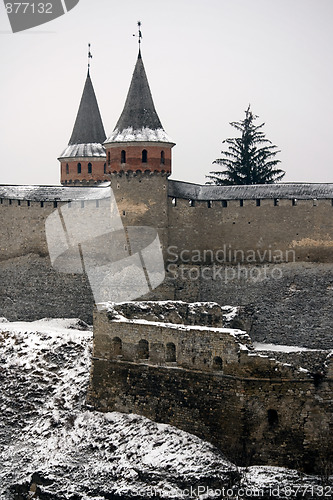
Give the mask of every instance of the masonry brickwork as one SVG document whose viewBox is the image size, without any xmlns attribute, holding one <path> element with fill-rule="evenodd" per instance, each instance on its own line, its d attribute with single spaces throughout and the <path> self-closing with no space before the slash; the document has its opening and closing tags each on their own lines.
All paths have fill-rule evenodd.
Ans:
<svg viewBox="0 0 333 500">
<path fill-rule="evenodd" d="M 166 265 L 165 281 L 145 298 L 196 301 L 212 300 L 224 304 L 243 306 L 243 321 L 255 340 L 292 344 L 296 342 L 304 346 L 332 348 L 333 328 L 331 318 L 333 303 L 333 263 L 332 242 L 333 228 L 332 199 L 327 195 L 322 199 L 308 199 L 293 201 L 292 197 L 280 199 L 277 206 L 274 197 L 257 201 L 251 199 L 227 200 L 196 200 L 174 195 L 176 181 L 169 180 L 167 174 L 147 172 L 126 172 L 110 175 L 111 185 L 124 226 L 150 226 L 158 231 Z M 80 188 L 52 188 L 52 195 L 45 196 L 43 188 L 36 188 L 33 197 L 19 187 L 9 190 L 3 186 L 0 204 L 2 230 L 0 236 L 0 271 L 1 275 L 0 300 L 1 314 L 11 319 L 35 319 L 44 316 L 77 316 L 92 323 L 93 298 L 87 279 L 82 275 L 59 273 L 51 267 L 45 235 L 45 220 L 58 207 L 75 197 Z M 103 192 L 103 187 L 95 187 L 96 192 Z"/>
<path fill-rule="evenodd" d="M 179 256 L 183 251 L 184 258 L 191 260 L 197 256 L 192 251 L 197 250 L 209 260 L 209 251 L 213 253 L 213 261 L 220 257 L 227 262 L 231 259 L 231 263 L 240 262 L 249 263 L 245 259 L 256 252 L 252 262 L 257 263 L 272 261 L 275 257 L 278 261 L 333 262 L 333 214 L 332 199 L 315 200 L 298 200 L 296 206 L 291 199 L 281 199 L 278 206 L 274 206 L 274 199 L 254 200 L 216 200 L 212 201 L 196 200 L 191 203 L 189 199 L 174 199 L 168 198 L 169 244 Z M 225 248 L 225 255 L 221 254 Z"/>
<path fill-rule="evenodd" d="M 106 147 L 106 152 L 108 160 L 108 165 L 111 173 L 130 172 L 134 173 L 147 171 L 149 174 L 150 172 L 171 174 L 171 149 L 168 144 L 154 144 L 147 142 L 142 142 L 140 143 L 128 143 L 116 144 L 111 147 Z"/>
<path fill-rule="evenodd" d="M 94 313 L 94 344 L 89 401 L 98 410 L 130 412 L 142 414 L 156 421 L 171 424 L 213 442 L 232 460 L 244 465 L 263 464 L 293 467 L 311 472 L 324 473 L 332 459 L 332 403 L 331 398 L 333 367 L 331 353 L 320 351 L 321 371 L 314 373 L 306 369 L 293 357 L 287 358 L 287 363 L 277 361 L 272 354 L 264 355 L 253 350 L 251 339 L 244 332 L 217 327 L 218 306 L 210 304 L 167 303 L 161 306 L 160 314 L 152 314 L 147 303 L 133 313 L 133 305 L 109 305 Z M 200 326 L 193 318 L 197 315 L 207 326 Z M 180 316 L 185 324 L 167 323 L 172 319 L 178 321 Z M 318 355 L 315 351 L 314 357 L 318 366 Z M 309 350 L 307 364 L 311 364 Z"/>
<path fill-rule="evenodd" d="M 96 180 L 102 181 L 103 180 L 108 181 L 110 172 L 106 164 L 105 158 L 81 158 L 79 157 L 74 160 L 70 159 L 61 162 L 61 181 L 63 185 L 81 184 L 85 185 L 96 184 Z"/>
</svg>

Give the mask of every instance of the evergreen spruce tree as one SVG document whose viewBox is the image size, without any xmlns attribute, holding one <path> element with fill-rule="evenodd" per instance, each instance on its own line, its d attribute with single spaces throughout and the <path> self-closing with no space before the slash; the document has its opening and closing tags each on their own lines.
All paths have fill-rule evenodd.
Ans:
<svg viewBox="0 0 333 500">
<path fill-rule="evenodd" d="M 234 185 L 267 184 L 276 182 L 281 180 L 285 174 L 284 170 L 275 167 L 280 163 L 280 160 L 275 158 L 280 151 L 266 138 L 264 133 L 261 129 L 266 124 L 256 125 L 253 122 L 259 117 L 252 113 L 249 105 L 245 113 L 245 120 L 238 122 L 232 122 L 229 124 L 241 132 L 241 137 L 235 138 L 228 138 L 222 142 L 228 144 L 228 150 L 221 152 L 223 158 L 217 159 L 213 162 L 226 168 L 222 171 L 216 171 L 210 172 L 211 175 L 206 176 L 209 180 L 205 184 Z"/>
</svg>

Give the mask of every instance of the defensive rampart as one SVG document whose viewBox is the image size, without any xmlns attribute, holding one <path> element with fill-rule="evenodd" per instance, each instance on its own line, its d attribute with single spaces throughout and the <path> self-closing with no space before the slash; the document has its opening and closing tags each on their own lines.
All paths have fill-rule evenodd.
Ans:
<svg viewBox="0 0 333 500">
<path fill-rule="evenodd" d="M 157 421 L 171 424 L 197 435 L 216 444 L 231 459 L 240 464 L 267 464 L 301 468 L 308 471 L 324 473 L 332 458 L 332 404 L 331 397 L 333 368 L 331 355 L 326 352 L 320 372 L 313 373 L 299 365 L 277 361 L 273 356 L 256 353 L 248 336 L 244 332 L 213 326 L 198 326 L 193 319 L 195 307 L 203 315 L 204 304 L 190 305 L 167 302 L 153 320 L 152 314 L 146 315 L 148 304 L 134 314 L 129 310 L 128 305 L 105 305 L 104 309 L 95 313 L 94 324 L 94 347 L 89 402 L 101 411 L 117 411 L 138 413 Z M 187 322 L 189 306 L 192 310 L 190 325 L 166 323 L 170 317 L 180 316 Z M 207 316 L 213 305 L 208 305 Z"/>
<path fill-rule="evenodd" d="M 252 264 L 289 262 L 333 262 L 333 189 L 329 190 L 329 185 L 306 185 L 236 186 L 232 187 L 212 186 L 197 186 L 170 180 L 168 209 L 169 245 L 168 260 L 172 262 L 207 265 L 211 263 L 224 264 L 228 263 L 235 264 L 239 263 Z"/>
<path fill-rule="evenodd" d="M 154 299 L 208 300 L 242 306 L 244 323 L 254 339 L 292 344 L 296 341 L 308 347 L 332 347 L 333 329 L 331 318 L 333 303 L 333 262 L 332 251 L 333 219 L 332 214 L 333 184 L 286 184 L 263 186 L 201 186 L 169 180 L 162 174 L 128 172 L 111 176 L 111 185 L 124 226 L 146 226 L 156 228 L 163 248 L 166 266 L 166 280 L 148 296 Z M 36 319 L 42 316 L 78 316 L 87 321 L 92 321 L 93 298 L 86 275 L 59 273 L 52 268 L 45 237 L 45 221 L 52 212 L 71 200 L 82 202 L 104 198 L 102 187 L 0 186 L 0 211 L 1 221 L 0 244 L 0 313 L 10 319 Z"/>
</svg>

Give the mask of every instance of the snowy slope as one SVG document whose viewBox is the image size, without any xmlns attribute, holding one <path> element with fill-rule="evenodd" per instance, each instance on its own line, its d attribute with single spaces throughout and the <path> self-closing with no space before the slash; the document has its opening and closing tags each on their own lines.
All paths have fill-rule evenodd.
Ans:
<svg viewBox="0 0 333 500">
<path fill-rule="evenodd" d="M 9 323 L 4 320 L 0 322 L 0 498 L 4 500 L 33 498 L 54 499 L 94 499 L 167 498 L 171 499 L 190 498 L 226 498 L 227 489 L 233 487 L 232 496 L 236 498 L 238 489 L 251 488 L 258 489 L 270 498 L 269 486 L 318 484 L 319 478 L 302 477 L 298 472 L 275 468 L 253 467 L 243 470 L 228 462 L 216 448 L 194 436 L 167 425 L 154 423 L 144 417 L 115 413 L 101 414 L 85 406 L 85 398 L 88 384 L 92 341 L 92 330 L 80 320 L 42 320 L 30 323 Z M 297 498 L 310 498 L 307 492 Z M 280 491 L 278 498 L 288 498 Z"/>
</svg>

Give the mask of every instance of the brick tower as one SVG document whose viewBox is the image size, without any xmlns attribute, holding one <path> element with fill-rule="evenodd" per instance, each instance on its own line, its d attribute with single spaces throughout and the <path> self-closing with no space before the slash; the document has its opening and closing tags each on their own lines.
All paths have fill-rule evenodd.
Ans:
<svg viewBox="0 0 333 500">
<path fill-rule="evenodd" d="M 107 156 L 107 169 L 110 173 L 109 177 L 124 227 L 139 226 L 147 226 L 155 228 L 158 232 L 161 245 L 164 251 L 168 245 L 168 177 L 171 173 L 171 150 L 175 144 L 167 135 L 156 112 L 139 47 L 138 56 L 130 86 L 123 110 L 114 130 L 110 136 L 104 143 Z M 161 297 L 164 293 L 160 292 Z"/>
<path fill-rule="evenodd" d="M 174 144 L 165 132 L 155 109 L 141 54 L 140 48 L 138 57 L 124 108 L 114 130 L 108 139 L 104 142 L 107 158 L 107 167 L 112 173 L 129 172 L 150 172 L 161 173 L 167 176 L 171 174 L 171 150 Z"/>
<path fill-rule="evenodd" d="M 103 143 L 106 137 L 96 97 L 90 75 L 89 68 L 79 108 L 71 137 L 67 147 L 58 158 L 61 163 L 61 184 L 65 185 L 82 184 L 94 184 L 109 179 L 106 162 L 106 155 Z"/>
</svg>

